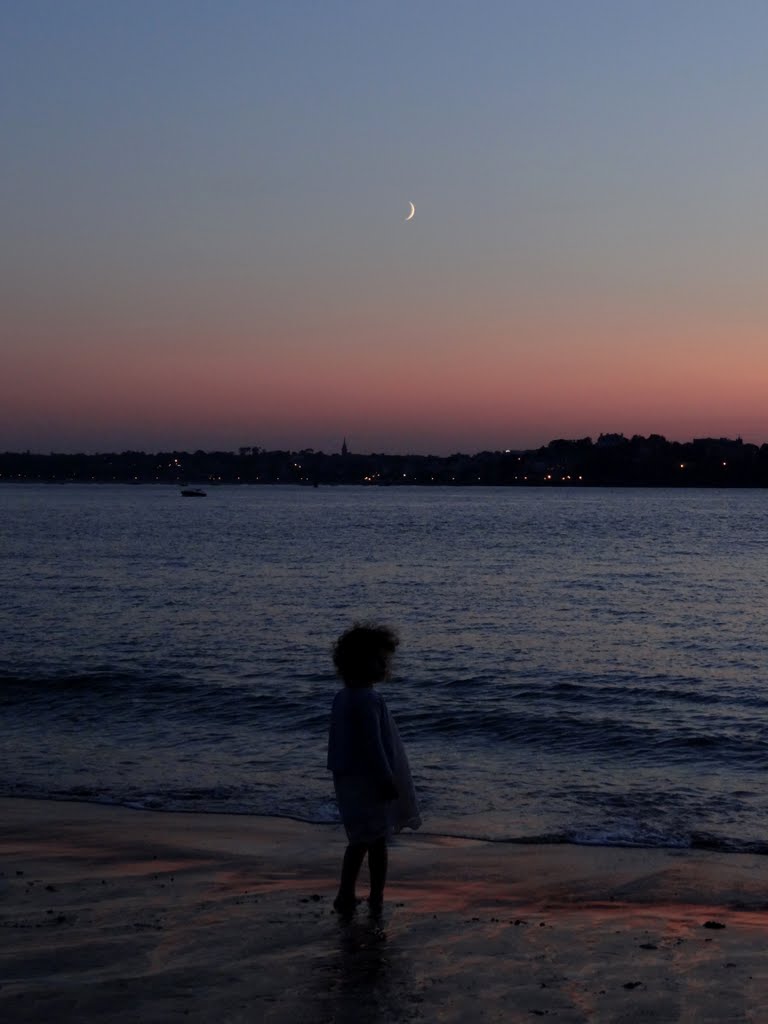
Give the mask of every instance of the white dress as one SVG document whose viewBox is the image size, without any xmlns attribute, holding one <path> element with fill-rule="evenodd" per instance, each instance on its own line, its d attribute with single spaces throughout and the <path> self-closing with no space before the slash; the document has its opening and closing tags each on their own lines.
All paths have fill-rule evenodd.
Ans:
<svg viewBox="0 0 768 1024">
<path fill-rule="evenodd" d="M 404 828 L 418 829 L 421 822 L 408 760 L 396 725 L 381 695 L 371 687 L 356 688 L 344 687 L 334 698 L 330 724 L 327 767 L 333 772 L 335 790 L 341 816 L 350 842 L 360 843 L 373 841 L 400 831 Z M 393 800 L 381 799 L 381 786 L 387 783 L 395 784 L 399 796 Z"/>
</svg>

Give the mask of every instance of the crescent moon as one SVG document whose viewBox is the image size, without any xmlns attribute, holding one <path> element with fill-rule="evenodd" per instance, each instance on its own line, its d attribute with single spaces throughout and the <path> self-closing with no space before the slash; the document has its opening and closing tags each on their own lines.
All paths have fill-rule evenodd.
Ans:
<svg viewBox="0 0 768 1024">
<path fill-rule="evenodd" d="M 408 221 L 412 220 L 415 214 L 415 206 L 413 202 L 410 202 L 410 211 L 405 220 Z"/>
</svg>

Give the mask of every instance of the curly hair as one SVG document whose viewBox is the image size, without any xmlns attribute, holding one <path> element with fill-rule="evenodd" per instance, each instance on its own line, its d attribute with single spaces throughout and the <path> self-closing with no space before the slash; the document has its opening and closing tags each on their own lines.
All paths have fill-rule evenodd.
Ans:
<svg viewBox="0 0 768 1024">
<path fill-rule="evenodd" d="M 372 623 L 355 623 L 352 627 L 343 633 L 336 642 L 333 649 L 333 661 L 338 674 L 348 687 L 359 687 L 382 681 L 386 677 L 389 659 L 399 645 L 399 639 L 395 631 L 383 625 Z"/>
</svg>

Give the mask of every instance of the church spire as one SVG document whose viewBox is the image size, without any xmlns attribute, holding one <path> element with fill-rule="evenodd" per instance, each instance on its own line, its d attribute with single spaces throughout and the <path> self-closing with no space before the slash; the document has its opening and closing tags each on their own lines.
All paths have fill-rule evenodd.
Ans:
<svg viewBox="0 0 768 1024">
<path fill-rule="evenodd" d="M 341 449 L 341 455 L 345 457 L 348 453 L 348 448 L 346 440 L 346 437 L 344 437 Z"/>
</svg>

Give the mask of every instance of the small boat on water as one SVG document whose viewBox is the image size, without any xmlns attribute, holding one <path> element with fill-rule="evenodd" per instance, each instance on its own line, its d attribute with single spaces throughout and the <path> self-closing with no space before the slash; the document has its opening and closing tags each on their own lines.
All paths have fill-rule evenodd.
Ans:
<svg viewBox="0 0 768 1024">
<path fill-rule="evenodd" d="M 207 496 L 205 491 L 200 488 L 184 488 L 180 491 L 182 496 L 191 497 L 203 497 Z"/>
</svg>

